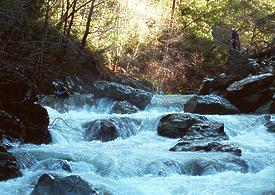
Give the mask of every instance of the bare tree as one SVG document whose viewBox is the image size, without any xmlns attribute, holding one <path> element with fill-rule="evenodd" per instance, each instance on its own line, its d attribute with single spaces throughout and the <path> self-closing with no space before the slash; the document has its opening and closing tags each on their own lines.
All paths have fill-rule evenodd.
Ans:
<svg viewBox="0 0 275 195">
<path fill-rule="evenodd" d="M 95 0 L 92 0 L 88 16 L 87 18 L 86 27 L 81 43 L 81 48 L 83 49 L 85 47 L 87 38 L 90 30 L 91 20 L 94 10 L 94 8 Z"/>
</svg>

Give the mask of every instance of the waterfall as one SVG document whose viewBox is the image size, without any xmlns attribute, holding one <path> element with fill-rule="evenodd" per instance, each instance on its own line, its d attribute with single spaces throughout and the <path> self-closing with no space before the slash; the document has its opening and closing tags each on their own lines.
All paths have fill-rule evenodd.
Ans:
<svg viewBox="0 0 275 195">
<path fill-rule="evenodd" d="M 12 151 L 17 160 L 24 176 L 0 183 L 0 194 L 30 194 L 39 176 L 43 173 L 52 173 L 63 176 L 74 175 L 79 175 L 85 180 L 95 185 L 100 191 L 112 194 L 161 194 L 165 195 L 172 194 L 249 194 L 274 193 L 275 185 L 275 149 L 274 134 L 268 133 L 264 127 L 265 115 L 205 115 L 209 119 L 224 123 L 226 132 L 230 139 L 220 143 L 232 144 L 242 149 L 242 156 L 238 157 L 229 153 L 213 152 L 170 152 L 169 149 L 177 143 L 179 139 L 174 139 L 158 136 L 157 131 L 157 125 L 162 116 L 171 113 L 183 113 L 184 103 L 192 96 L 172 95 L 159 95 L 154 97 L 151 104 L 146 107 L 144 111 L 131 114 L 110 114 L 110 109 L 115 102 L 107 99 L 102 99 L 94 105 L 84 106 L 61 113 L 49 107 L 46 107 L 50 116 L 50 124 L 49 128 L 54 142 L 48 145 L 41 145 L 25 144 L 15 148 Z M 112 120 L 119 133 L 118 138 L 112 141 L 104 142 L 98 140 L 88 141 L 84 140 L 85 129 L 83 125 L 91 121 L 103 119 Z"/>
</svg>

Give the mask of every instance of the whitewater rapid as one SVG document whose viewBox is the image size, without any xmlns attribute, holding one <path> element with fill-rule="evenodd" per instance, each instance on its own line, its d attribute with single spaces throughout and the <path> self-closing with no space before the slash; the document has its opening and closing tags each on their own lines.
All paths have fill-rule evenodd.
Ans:
<svg viewBox="0 0 275 195">
<path fill-rule="evenodd" d="M 206 115 L 208 118 L 225 123 L 225 131 L 230 139 L 221 143 L 232 144 L 239 147 L 242 151 L 242 157 L 237 157 L 229 153 L 209 152 L 170 152 L 169 149 L 177 143 L 178 139 L 171 139 L 163 137 L 157 135 L 157 124 L 162 116 L 169 113 L 183 112 L 183 104 L 191 96 L 155 96 L 153 101 L 144 111 L 133 114 L 109 114 L 112 106 L 116 102 L 106 99 L 102 99 L 95 105 L 91 107 L 86 106 L 64 113 L 60 113 L 46 106 L 50 117 L 50 124 L 49 128 L 54 142 L 48 145 L 23 144 L 11 150 L 20 165 L 23 176 L 0 183 L 0 195 L 30 194 L 34 187 L 39 176 L 44 173 L 51 173 L 62 176 L 78 175 L 95 186 L 106 194 L 137 195 L 147 195 L 157 194 L 161 195 L 178 194 L 270 194 L 275 192 L 275 151 L 274 134 L 268 133 L 264 125 L 265 115 Z M 84 130 L 82 125 L 93 120 L 115 118 L 119 120 L 126 117 L 134 123 L 128 123 L 119 128 L 125 136 L 109 142 L 93 141 L 83 141 Z M 63 159 L 70 165 L 72 173 L 46 162 L 55 159 Z M 210 166 L 200 174 L 193 174 L 199 171 L 199 166 L 193 166 L 200 162 L 210 162 Z"/>
</svg>

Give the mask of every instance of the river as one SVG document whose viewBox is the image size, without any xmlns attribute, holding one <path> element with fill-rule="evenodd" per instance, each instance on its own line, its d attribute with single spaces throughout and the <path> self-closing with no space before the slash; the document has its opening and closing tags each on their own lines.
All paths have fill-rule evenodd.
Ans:
<svg viewBox="0 0 275 195">
<path fill-rule="evenodd" d="M 165 96 L 155 96 L 152 102 L 144 111 L 133 114 L 108 114 L 114 102 L 107 99 L 102 99 L 95 105 L 91 107 L 85 106 L 62 114 L 51 108 L 46 107 L 50 116 L 50 130 L 53 140 L 53 144 L 45 145 L 22 144 L 15 147 L 11 151 L 17 159 L 24 176 L 0 183 L 0 195 L 30 194 L 34 187 L 39 176 L 43 173 L 51 173 L 63 176 L 78 175 L 95 186 L 102 192 L 106 194 L 140 195 L 199 194 L 271 194 L 275 192 L 275 149 L 274 134 L 268 133 L 263 125 L 265 120 L 264 115 L 206 115 L 208 118 L 225 123 L 225 131 L 230 139 L 221 143 L 232 144 L 239 147 L 242 151 L 242 157 L 237 157 L 230 153 L 212 152 L 170 152 L 169 149 L 177 143 L 178 139 L 165 138 L 157 135 L 157 124 L 162 116 L 169 113 L 183 112 L 183 104 L 191 96 Z M 83 141 L 84 130 L 81 125 L 96 119 L 107 119 L 114 118 L 119 122 L 121 118 L 129 118 L 128 122 L 119 124 L 121 137 L 113 141 L 108 142 L 94 141 Z M 55 165 L 56 159 L 62 159 L 70 165 L 72 172 L 68 172 Z"/>
</svg>

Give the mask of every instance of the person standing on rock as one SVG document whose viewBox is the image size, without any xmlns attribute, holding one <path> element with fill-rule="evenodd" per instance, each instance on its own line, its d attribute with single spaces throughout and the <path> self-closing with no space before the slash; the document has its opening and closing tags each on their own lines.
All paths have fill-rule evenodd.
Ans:
<svg viewBox="0 0 275 195">
<path fill-rule="evenodd" d="M 235 28 L 232 28 L 231 31 L 231 39 L 232 49 L 236 50 L 240 50 L 240 43 L 239 36 Z"/>
</svg>

